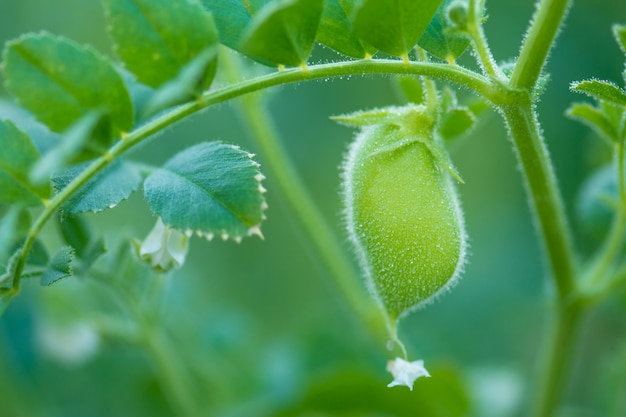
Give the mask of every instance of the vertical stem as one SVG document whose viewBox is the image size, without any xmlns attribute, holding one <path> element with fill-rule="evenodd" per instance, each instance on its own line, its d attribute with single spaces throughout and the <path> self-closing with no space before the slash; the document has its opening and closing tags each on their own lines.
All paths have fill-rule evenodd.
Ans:
<svg viewBox="0 0 626 417">
<path fill-rule="evenodd" d="M 386 334 L 381 313 L 368 298 L 350 261 L 346 256 L 346 252 L 314 203 L 280 143 L 279 137 L 271 121 L 272 119 L 258 95 L 250 94 L 241 98 L 237 103 L 243 117 L 259 146 L 273 174 L 273 177 L 294 213 L 301 227 L 307 234 L 338 285 L 344 297 L 350 306 L 370 327 L 377 336 Z M 240 72 L 232 56 L 224 55 L 221 60 L 222 64 L 228 67 L 228 73 L 236 77 Z"/>
<path fill-rule="evenodd" d="M 560 307 L 551 332 L 547 353 L 543 360 L 542 367 L 545 373 L 538 387 L 534 413 L 530 414 L 534 417 L 551 417 L 558 407 L 559 401 L 568 379 L 568 375 L 577 345 L 577 337 L 582 315 L 580 310 L 572 305 Z"/>
<path fill-rule="evenodd" d="M 567 10 L 573 0 L 541 0 L 538 4 L 537 10 L 530 28 L 525 39 L 516 65 L 512 74 L 510 83 L 512 87 L 526 89 L 530 91 L 534 88 L 544 66 L 555 39 L 559 31 Z"/>
<path fill-rule="evenodd" d="M 547 252 L 550 271 L 556 283 L 560 300 L 566 300 L 572 295 L 575 289 L 575 278 L 576 274 L 573 247 L 569 230 L 566 221 L 565 213 L 558 189 L 556 179 L 543 139 L 539 133 L 539 126 L 530 105 L 522 106 L 510 106 L 503 109 L 504 113 L 523 173 L 531 205 L 534 212 L 542 241 Z"/>
</svg>

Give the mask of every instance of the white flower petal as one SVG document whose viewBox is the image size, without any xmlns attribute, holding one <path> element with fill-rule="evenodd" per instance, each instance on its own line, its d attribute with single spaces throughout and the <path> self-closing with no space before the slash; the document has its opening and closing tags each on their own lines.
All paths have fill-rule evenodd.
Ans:
<svg viewBox="0 0 626 417">
<path fill-rule="evenodd" d="M 418 377 L 430 377 L 430 375 L 424 366 L 424 360 L 418 360 L 413 362 L 409 362 L 401 358 L 397 357 L 396 359 L 388 362 L 387 369 L 392 375 L 394 379 L 387 387 L 400 386 L 407 386 L 412 390 L 414 382 Z"/>
<path fill-rule="evenodd" d="M 167 271 L 174 267 L 178 268 L 183 265 L 188 251 L 188 238 L 184 233 L 166 226 L 159 217 L 156 224 L 143 243 L 139 252 L 141 259 L 149 263 L 152 267 L 161 271 Z"/>
</svg>

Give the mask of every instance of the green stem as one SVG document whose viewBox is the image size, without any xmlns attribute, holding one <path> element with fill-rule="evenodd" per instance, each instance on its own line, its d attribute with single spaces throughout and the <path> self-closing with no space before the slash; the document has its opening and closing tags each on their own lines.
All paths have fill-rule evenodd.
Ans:
<svg viewBox="0 0 626 417">
<path fill-rule="evenodd" d="M 465 86 L 490 99 L 501 95 L 500 89 L 494 87 L 483 77 L 461 67 L 441 64 L 414 62 L 406 63 L 390 60 L 363 60 L 359 61 L 334 63 L 282 71 L 240 82 L 215 91 L 207 92 L 198 100 L 178 107 L 136 129 L 114 145 L 105 155 L 96 159 L 61 191 L 53 197 L 31 227 L 19 254 L 13 274 L 14 278 L 11 291 L 3 296 L 3 306 L 13 296 L 19 292 L 21 275 L 29 252 L 37 236 L 47 222 L 61 207 L 64 203 L 101 170 L 133 147 L 178 121 L 207 107 L 253 92 L 279 85 L 323 78 L 368 74 L 387 74 L 420 75 L 448 80 Z"/>
<path fill-rule="evenodd" d="M 566 221 L 565 213 L 558 189 L 556 179 L 543 139 L 539 133 L 539 127 L 533 111 L 530 105 L 520 106 L 503 107 L 503 112 L 509 128 L 525 179 L 532 208 L 536 217 L 542 242 L 547 251 L 550 271 L 556 283 L 560 300 L 566 300 L 574 293 L 576 272 L 573 247 L 569 230 Z"/>
<path fill-rule="evenodd" d="M 615 146 L 615 151 L 618 186 L 618 208 L 610 231 L 595 260 L 592 264 L 592 268 L 583 281 L 585 286 L 584 290 L 588 290 L 593 291 L 600 281 L 607 278 L 607 273 L 619 254 L 624 240 L 624 235 L 626 231 L 626 181 L 624 169 L 625 155 L 624 156 L 625 146 L 624 141 L 619 141 Z"/>
<path fill-rule="evenodd" d="M 489 49 L 485 34 L 481 23 L 483 6 L 484 1 L 478 0 L 470 0 L 468 14 L 467 31 L 473 42 L 478 62 L 486 75 L 503 80 L 505 78 L 499 67 L 496 63 Z"/>
<path fill-rule="evenodd" d="M 385 335 L 383 323 L 380 318 L 379 310 L 366 296 L 357 274 L 343 247 L 317 207 L 281 144 L 280 139 L 267 108 L 258 94 L 250 94 L 236 102 L 241 114 L 261 149 L 263 155 L 273 173 L 272 177 L 275 181 L 295 214 L 300 226 L 308 236 L 331 273 L 345 298 L 351 307 L 372 329 L 376 335 Z M 240 67 L 231 54 L 224 54 L 220 59 L 227 73 L 236 79 L 241 72 Z"/>
<path fill-rule="evenodd" d="M 547 348 L 547 354 L 544 359 L 542 368 L 545 373 L 538 387 L 534 413 L 532 417 L 551 417 L 558 407 L 562 392 L 567 383 L 572 360 L 575 354 L 578 332 L 583 315 L 577 304 L 570 304 L 559 309 L 556 320 L 551 331 L 552 337 Z"/>
<path fill-rule="evenodd" d="M 530 28 L 524 41 L 518 60 L 511 77 L 510 83 L 512 87 L 517 88 L 525 89 L 529 91 L 533 90 L 539 78 L 555 39 L 559 31 L 567 10 L 573 0 L 540 0 L 537 10 Z"/>
</svg>

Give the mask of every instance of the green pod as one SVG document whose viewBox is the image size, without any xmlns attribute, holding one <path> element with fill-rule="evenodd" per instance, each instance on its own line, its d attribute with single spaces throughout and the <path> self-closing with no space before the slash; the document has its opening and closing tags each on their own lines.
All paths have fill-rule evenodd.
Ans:
<svg viewBox="0 0 626 417">
<path fill-rule="evenodd" d="M 451 174 L 458 178 L 445 152 L 435 137 L 435 121 L 422 105 L 411 105 L 404 107 L 395 107 L 336 118 L 341 121 L 362 127 L 349 149 L 343 168 L 343 188 L 346 220 L 348 232 L 371 293 L 385 310 L 392 328 L 399 317 L 412 309 L 429 302 L 452 286 L 457 280 L 463 268 L 466 251 L 466 239 L 463 216 Z"/>
</svg>

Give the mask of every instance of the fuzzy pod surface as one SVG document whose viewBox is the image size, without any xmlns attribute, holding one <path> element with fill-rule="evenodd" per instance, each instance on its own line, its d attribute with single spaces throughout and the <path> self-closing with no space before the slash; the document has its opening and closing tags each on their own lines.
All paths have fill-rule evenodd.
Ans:
<svg viewBox="0 0 626 417">
<path fill-rule="evenodd" d="M 446 153 L 435 138 L 434 122 L 423 106 L 410 105 L 339 117 L 339 121 L 361 127 L 350 147 L 343 165 L 343 191 L 347 229 L 370 291 L 385 310 L 391 324 L 405 313 L 432 300 L 454 284 L 462 272 L 466 251 L 466 236 L 463 217 L 456 191 L 450 172 L 454 173 Z"/>
</svg>

